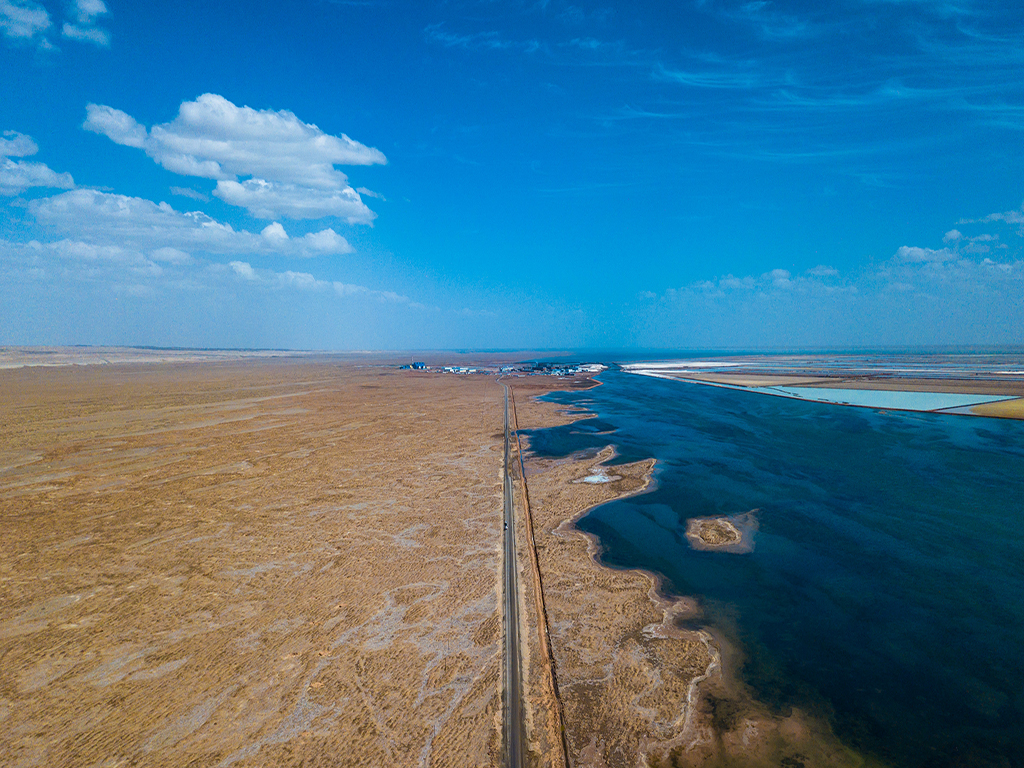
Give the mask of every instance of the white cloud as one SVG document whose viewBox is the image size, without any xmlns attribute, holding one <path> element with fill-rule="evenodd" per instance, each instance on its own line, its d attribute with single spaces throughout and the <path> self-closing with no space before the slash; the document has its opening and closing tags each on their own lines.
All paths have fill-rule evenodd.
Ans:
<svg viewBox="0 0 1024 768">
<path fill-rule="evenodd" d="M 343 237 L 338 234 L 331 228 L 327 228 L 318 232 L 306 234 L 302 239 L 306 247 L 311 250 L 327 254 L 334 253 L 343 253 L 352 251 L 351 247 Z"/>
<path fill-rule="evenodd" d="M 40 5 L 30 0 L 0 0 L 0 28 L 6 38 L 18 40 L 31 41 L 51 26 L 51 22 L 48 12 Z"/>
<path fill-rule="evenodd" d="M 258 280 L 257 279 L 255 272 L 251 265 L 245 262 L 237 261 L 233 261 L 229 263 L 230 268 L 240 277 L 245 280 L 252 281 Z"/>
<path fill-rule="evenodd" d="M 835 285 L 820 279 L 824 277 L 835 278 L 839 272 L 833 268 L 820 265 L 795 278 L 788 270 L 776 268 L 757 277 L 749 275 L 740 277 L 729 274 L 710 280 L 697 281 L 678 289 L 668 289 L 663 293 L 666 300 L 673 302 L 699 296 L 703 299 L 720 300 L 736 300 L 746 296 L 751 298 L 792 294 L 823 296 L 843 294 L 857 294 L 858 288 L 853 284 Z M 640 296 L 651 299 L 657 295 L 645 290 Z"/>
<path fill-rule="evenodd" d="M 22 161 L 15 161 L 4 158 L 0 163 L 0 195 L 9 196 L 17 195 L 31 187 L 39 187 L 65 189 L 70 189 L 75 186 L 72 176 L 68 173 L 56 173 L 43 163 Z"/>
<path fill-rule="evenodd" d="M 76 0 L 73 8 L 74 16 L 74 23 L 64 22 L 62 29 L 62 35 L 66 38 L 93 43 L 102 47 L 108 47 L 110 43 L 110 36 L 109 32 L 96 26 L 96 17 L 107 14 L 108 10 L 102 0 Z"/>
<path fill-rule="evenodd" d="M 103 268 L 111 268 L 115 274 L 121 277 L 128 276 L 135 278 L 154 278 L 163 275 L 163 268 L 137 250 L 116 245 L 100 245 L 69 239 L 64 239 L 56 242 L 39 245 L 39 250 L 71 263 L 83 271 L 80 276 L 93 278 L 103 275 Z"/>
<path fill-rule="evenodd" d="M 275 242 L 280 243 L 288 240 L 288 236 L 282 225 L 276 221 L 261 230 L 261 236 L 268 242 Z"/>
<path fill-rule="evenodd" d="M 818 277 L 837 276 L 838 272 L 835 268 L 825 265 L 818 265 L 807 270 L 806 274 Z"/>
<path fill-rule="evenodd" d="M 392 291 L 375 290 L 364 286 L 320 279 L 309 273 L 292 271 L 276 272 L 271 270 L 255 269 L 247 262 L 231 261 L 228 266 L 233 273 L 243 281 L 277 289 L 292 289 L 305 292 L 318 291 L 325 292 L 332 291 L 338 296 L 344 298 L 363 297 L 386 303 L 404 304 L 413 308 L 424 308 L 423 305 L 411 301 L 408 297 Z"/>
<path fill-rule="evenodd" d="M 0 138 L 0 157 L 22 157 L 34 155 L 38 152 L 38 146 L 31 137 L 16 131 L 7 130 L 3 134 L 4 138 Z"/>
<path fill-rule="evenodd" d="M 194 260 L 191 255 L 175 248 L 167 247 L 162 247 L 154 250 L 149 253 L 149 257 L 156 261 L 160 261 L 178 265 L 187 264 L 192 264 Z"/>
<path fill-rule="evenodd" d="M 105 135 L 116 143 L 136 148 L 143 148 L 147 140 L 147 133 L 146 128 L 122 111 L 106 106 L 89 103 L 87 107 L 87 117 L 82 126 L 88 130 Z"/>
<path fill-rule="evenodd" d="M 442 23 L 435 23 L 427 26 L 424 31 L 427 40 L 438 43 L 448 48 L 458 47 L 470 50 L 507 50 L 514 49 L 532 53 L 541 48 L 541 44 L 537 39 L 521 40 L 512 40 L 504 37 L 497 31 L 488 31 L 465 34 L 450 33 L 445 30 Z"/>
<path fill-rule="evenodd" d="M 110 43 L 110 34 L 105 30 L 95 27 L 76 25 L 65 22 L 62 27 L 62 36 L 66 38 L 82 42 L 90 42 L 102 47 L 108 47 Z"/>
<path fill-rule="evenodd" d="M 239 107 L 217 94 L 204 94 L 194 101 L 181 103 L 177 118 L 148 130 L 126 113 L 104 105 L 88 104 L 84 128 L 104 135 L 119 144 L 140 148 L 163 167 L 179 174 L 219 180 L 216 195 L 232 204 L 247 208 L 259 217 L 317 218 L 334 215 L 352 222 L 368 223 L 374 217 L 335 165 L 367 165 L 387 163 L 382 152 L 350 139 L 347 135 L 328 135 L 314 124 L 304 123 L 289 111 L 256 110 L 246 106 Z"/>
<path fill-rule="evenodd" d="M 296 288 L 302 290 L 312 290 L 322 286 L 323 281 L 318 281 L 312 274 L 288 271 L 276 275 L 277 279 L 282 285 Z"/>
<path fill-rule="evenodd" d="M 82 189 L 32 201 L 28 206 L 40 223 L 78 238 L 102 244 L 128 244 L 141 249 L 175 248 L 187 252 L 198 251 L 215 254 L 275 254 L 298 257 L 348 253 L 353 250 L 345 239 L 330 229 L 296 238 L 289 237 L 281 225 L 275 222 L 259 234 L 235 229 L 200 212 L 179 212 L 164 202 L 157 204 L 145 199 Z"/>
<path fill-rule="evenodd" d="M 185 197 L 199 201 L 206 202 L 210 200 L 209 196 L 193 189 L 175 186 L 170 186 L 170 192 L 175 195 Z"/>
<path fill-rule="evenodd" d="M 772 283 L 775 287 L 787 289 L 792 287 L 791 274 L 788 270 L 782 269 L 774 269 L 765 275 Z"/>
<path fill-rule="evenodd" d="M 959 230 L 953 229 L 946 233 L 943 237 L 943 243 L 952 244 L 954 248 L 962 248 L 965 252 L 972 253 L 982 253 L 989 251 L 989 246 L 979 245 L 981 243 L 997 241 L 1000 236 L 987 233 L 971 237 L 964 236 Z"/>
<path fill-rule="evenodd" d="M 387 303 L 408 303 L 411 307 L 423 308 L 423 305 L 410 301 L 408 297 L 391 291 L 380 291 L 367 288 L 363 286 L 338 282 L 332 283 L 334 291 L 341 297 L 360 296 L 368 296 Z"/>
<path fill-rule="evenodd" d="M 355 191 L 359 193 L 361 196 L 365 196 L 377 199 L 386 202 L 386 198 L 383 194 L 373 191 L 365 187 L 358 187 Z"/>
<path fill-rule="evenodd" d="M 370 305 L 399 305 L 411 309 L 424 309 L 420 305 L 395 292 L 327 280 L 308 272 L 291 270 L 277 271 L 255 267 L 244 257 L 221 263 L 196 260 L 184 251 L 167 247 L 147 251 L 130 244 L 95 243 L 69 237 L 53 242 L 14 243 L 0 239 L 0 292 L 8 301 L 12 292 L 29 292 L 42 298 L 84 290 L 100 301 L 109 293 L 155 297 L 185 308 L 191 300 L 182 298 L 183 294 L 204 295 L 204 306 L 237 299 L 247 302 L 260 302 L 259 295 L 281 294 L 296 312 L 304 313 L 309 306 L 346 308 L 357 315 L 390 310 L 375 310 Z M 55 319 L 67 310 L 59 300 L 49 304 Z"/>
<path fill-rule="evenodd" d="M 991 214 L 979 219 L 965 219 L 960 221 L 959 224 L 980 223 L 988 223 L 998 221 L 1004 222 L 1009 224 L 1024 225 L 1024 205 L 1021 209 Z"/>
<path fill-rule="evenodd" d="M 889 264 L 883 265 L 874 276 L 880 283 L 883 289 L 937 296 L 960 297 L 982 294 L 1001 294 L 1007 296 L 1019 295 L 1024 286 L 1024 262 L 1019 261 L 997 262 L 987 257 L 979 262 L 964 257 L 952 260 L 914 261 L 902 261 L 896 256 Z"/>
<path fill-rule="evenodd" d="M 336 191 L 326 191 L 289 184 L 277 184 L 259 179 L 251 179 L 241 182 L 219 180 L 213 194 L 231 205 L 245 208 L 256 218 L 271 219 L 279 216 L 294 219 L 314 219 L 333 216 L 343 219 L 350 223 L 370 223 L 376 216 L 362 201 L 356 191 L 349 187 Z"/>
<path fill-rule="evenodd" d="M 73 177 L 67 173 L 57 173 L 43 163 L 11 160 L 10 157 L 22 157 L 34 155 L 38 150 L 36 143 L 28 136 L 12 131 L 4 131 L 4 138 L 0 140 L 0 195 L 7 196 L 17 195 L 31 187 L 70 189 L 74 187 Z"/>
<path fill-rule="evenodd" d="M 741 289 L 748 290 L 755 287 L 755 281 L 752 276 L 748 276 L 741 278 L 737 278 L 730 274 L 719 280 L 718 287 L 724 289 Z"/>
<path fill-rule="evenodd" d="M 955 258 L 955 254 L 948 248 L 943 248 L 938 250 L 913 246 L 901 246 L 897 251 L 894 257 L 897 262 L 912 263 L 943 262 L 951 260 Z"/>
</svg>

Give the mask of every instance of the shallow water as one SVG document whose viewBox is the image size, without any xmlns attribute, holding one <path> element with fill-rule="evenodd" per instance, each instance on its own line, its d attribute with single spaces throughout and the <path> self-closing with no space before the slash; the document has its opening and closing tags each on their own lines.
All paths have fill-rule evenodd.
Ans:
<svg viewBox="0 0 1024 768">
<path fill-rule="evenodd" d="M 599 506 L 578 523 L 601 539 L 605 564 L 659 571 L 675 593 L 700 597 L 707 622 L 740 643 L 746 658 L 741 673 L 760 699 L 782 711 L 795 704 L 829 718 L 838 735 L 852 746 L 900 766 L 1024 766 L 1024 423 L 962 416 L 873 411 L 655 379 L 609 371 L 600 376 L 605 385 L 586 392 L 554 392 L 546 399 L 591 408 L 599 418 L 531 434 L 531 448 L 540 455 L 561 456 L 614 444 L 620 454 L 615 463 L 656 456 L 658 488 L 648 494 Z M 685 536 L 687 518 L 741 513 L 757 508 L 758 529 L 749 555 L 692 550 Z"/>
<path fill-rule="evenodd" d="M 836 388 L 783 386 L 752 388 L 756 392 L 778 395 L 822 402 L 888 409 L 927 411 L 960 407 L 1011 399 L 1007 396 L 927 392 L 843 389 Z"/>
</svg>

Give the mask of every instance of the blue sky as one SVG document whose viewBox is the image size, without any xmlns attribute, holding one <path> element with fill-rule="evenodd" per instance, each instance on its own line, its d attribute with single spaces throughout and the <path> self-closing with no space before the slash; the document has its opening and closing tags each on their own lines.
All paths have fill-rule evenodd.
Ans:
<svg viewBox="0 0 1024 768">
<path fill-rule="evenodd" d="M 884 0 L 623 3 L 343 1 L 145 4 L 95 0 L 0 0 L 0 344 L 124 344 L 339 349 L 565 347 L 765 347 L 1024 343 L 1024 6 L 1015 2 Z"/>
</svg>

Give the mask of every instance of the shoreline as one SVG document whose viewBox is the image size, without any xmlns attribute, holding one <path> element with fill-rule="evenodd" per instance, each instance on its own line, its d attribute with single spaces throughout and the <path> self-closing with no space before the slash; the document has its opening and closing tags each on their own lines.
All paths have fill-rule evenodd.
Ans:
<svg viewBox="0 0 1024 768">
<path fill-rule="evenodd" d="M 740 383 L 744 376 L 737 376 L 737 382 L 728 381 L 731 373 L 718 373 L 715 379 L 687 375 L 671 371 L 659 371 L 654 368 L 624 367 L 622 372 L 659 379 L 829 405 L 906 413 L 925 413 L 989 418 L 1024 419 L 1024 398 L 1017 392 L 998 392 L 983 393 L 968 391 L 954 385 L 962 380 L 950 379 L 942 383 L 952 391 L 918 389 L 913 379 L 861 380 L 837 379 L 833 382 L 820 378 L 811 381 L 791 382 L 784 376 L 761 376 L 764 380 L 757 383 Z M 877 402 L 853 402 L 837 399 L 845 392 L 863 393 L 861 397 L 869 399 L 872 393 L 924 398 L 930 397 L 948 399 L 950 404 L 937 407 L 910 407 L 904 404 Z M 769 378 L 779 378 L 779 383 L 769 383 Z M 836 393 L 834 399 L 827 397 L 827 393 Z M 811 393 L 823 393 L 817 397 L 811 397 Z M 804 388 L 805 393 L 792 391 Z M 976 382 L 972 388 L 978 389 Z"/>
<path fill-rule="evenodd" d="M 544 535 L 583 545 L 582 567 L 597 572 L 595 582 L 609 582 L 614 593 L 638 591 L 648 609 L 636 608 L 630 616 L 620 612 L 616 623 L 594 629 L 603 632 L 607 657 L 590 672 L 601 670 L 606 674 L 585 676 L 573 655 L 575 639 L 558 630 L 566 625 L 564 594 L 549 602 L 548 624 L 553 628 L 551 642 L 566 697 L 601 698 L 601 708 L 608 710 L 607 700 L 618 700 L 603 717 L 584 717 L 582 722 L 572 720 L 581 713 L 572 701 L 562 701 L 567 716 L 566 729 L 576 766 L 634 765 L 643 760 L 650 765 L 700 765 L 738 759 L 752 766 L 777 765 L 779 760 L 799 755 L 805 766 L 853 766 L 873 764 L 838 742 L 827 723 L 795 708 L 785 716 L 769 712 L 740 678 L 737 665 L 743 651 L 717 628 L 704 623 L 698 596 L 675 596 L 662 574 L 640 568 L 622 568 L 601 562 L 605 548 L 597 535 L 581 530 L 576 523 L 598 506 L 651 492 L 657 488 L 656 458 L 607 466 L 618 454 L 611 444 L 594 454 L 553 459 L 532 458 L 533 473 L 526 472 L 531 498 L 549 496 L 551 487 L 560 485 L 561 497 L 569 493 L 576 501 L 567 517 L 563 508 L 559 520 L 548 519 L 538 526 Z M 615 679 L 618 657 L 626 646 L 643 658 L 639 667 L 650 675 L 650 682 L 624 698 Z M 587 504 L 579 497 L 580 479 L 595 472 L 621 474 L 620 479 L 598 483 Z M 550 426 L 600 416 L 589 409 L 564 422 L 565 413 L 544 414 Z M 631 748 L 611 732 L 612 723 L 637 737 Z M 565 405 L 538 400 L 538 393 L 530 399 L 536 409 L 564 409 Z M 665 706 L 673 694 L 664 687 L 675 677 L 675 701 Z M 586 697 L 588 689 L 603 687 L 609 690 Z M 703 663 L 696 669 L 693 664 L 695 650 Z M 730 717 L 720 717 L 722 705 L 731 712 Z M 697 628 L 683 628 L 682 622 L 695 622 Z M 636 671 L 625 668 L 623 678 Z M 685 690 L 677 683 L 685 676 Z M 583 620 L 579 614 L 568 622 Z"/>
</svg>

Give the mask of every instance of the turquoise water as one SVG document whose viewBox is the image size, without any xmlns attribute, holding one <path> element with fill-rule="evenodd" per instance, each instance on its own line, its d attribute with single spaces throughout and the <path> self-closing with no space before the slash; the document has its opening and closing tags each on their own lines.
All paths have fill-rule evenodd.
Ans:
<svg viewBox="0 0 1024 768">
<path fill-rule="evenodd" d="M 756 392 L 784 396 L 829 403 L 836 403 L 873 408 L 925 411 L 954 408 L 1010 399 L 1014 398 L 1001 396 L 926 392 L 868 390 L 784 386 L 752 388 Z"/>
<path fill-rule="evenodd" d="M 596 508 L 579 525 L 601 538 L 604 563 L 617 567 L 641 567 L 662 573 L 673 593 L 700 597 L 707 622 L 742 645 L 746 660 L 740 672 L 761 699 L 782 713 L 795 704 L 829 718 L 838 736 L 852 746 L 899 766 L 1024 766 L 1024 422 L 852 408 L 654 379 L 609 371 L 600 376 L 605 385 L 589 391 L 552 393 L 548 400 L 590 408 L 599 418 L 544 431 L 526 431 L 537 454 L 559 456 L 615 444 L 621 462 L 656 456 L 657 489 L 647 494 Z M 687 518 L 746 512 L 756 507 L 759 525 L 753 553 L 741 555 L 691 550 L 684 536 Z"/>
</svg>

